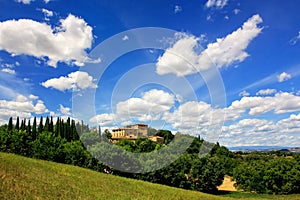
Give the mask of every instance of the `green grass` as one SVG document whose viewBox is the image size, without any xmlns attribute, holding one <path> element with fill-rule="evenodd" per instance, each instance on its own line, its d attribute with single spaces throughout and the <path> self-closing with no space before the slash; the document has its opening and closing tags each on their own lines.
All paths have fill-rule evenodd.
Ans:
<svg viewBox="0 0 300 200">
<path fill-rule="evenodd" d="M 197 199 L 212 200 L 241 199 L 245 198 L 250 199 L 300 199 L 300 195 L 279 196 L 267 195 L 259 195 L 236 192 L 217 196 L 206 194 L 200 192 L 184 190 L 156 184 L 100 173 L 94 171 L 73 166 L 26 158 L 12 154 L 0 153 L 0 199 L 160 199 Z"/>
<path fill-rule="evenodd" d="M 0 153 L 0 199 L 209 199 L 224 199 L 220 197 L 193 191 L 189 191 L 141 181 L 115 176 L 73 166 L 26 158 L 12 154 Z"/>
</svg>

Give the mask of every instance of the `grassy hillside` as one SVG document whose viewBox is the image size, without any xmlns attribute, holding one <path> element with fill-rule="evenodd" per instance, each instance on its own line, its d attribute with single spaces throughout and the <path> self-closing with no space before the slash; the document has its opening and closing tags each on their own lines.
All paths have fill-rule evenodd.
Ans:
<svg viewBox="0 0 300 200">
<path fill-rule="evenodd" d="M 115 176 L 96 172 L 89 170 L 77 167 L 50 162 L 26 158 L 12 154 L 0 153 L 0 199 L 223 199 L 223 198 L 197 192 L 184 190 L 140 181 Z"/>
<path fill-rule="evenodd" d="M 244 196 L 240 192 L 230 197 L 216 196 L 193 191 L 189 191 L 151 183 L 104 174 L 81 168 L 62 164 L 26 158 L 12 154 L 0 153 L 0 199 L 205 199 L 209 200 L 220 199 L 234 199 L 239 198 L 255 199 L 261 196 L 254 196 L 249 195 Z M 289 199 L 298 199 L 299 196 L 289 196 Z M 285 195 L 274 199 L 287 199 Z M 269 195 L 258 199 L 269 199 Z"/>
</svg>

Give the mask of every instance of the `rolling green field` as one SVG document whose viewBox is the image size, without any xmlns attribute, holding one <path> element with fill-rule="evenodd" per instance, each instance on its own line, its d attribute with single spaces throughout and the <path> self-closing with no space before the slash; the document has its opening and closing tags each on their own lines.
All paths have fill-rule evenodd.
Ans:
<svg viewBox="0 0 300 200">
<path fill-rule="evenodd" d="M 0 153 L 0 199 L 205 199 L 209 200 L 220 199 L 240 199 L 244 198 L 251 199 L 300 199 L 300 195 L 279 196 L 267 195 L 259 195 L 239 193 L 232 193 L 216 195 L 205 194 L 200 192 L 184 190 L 156 184 L 115 176 L 73 166 L 61 164 L 45 161 L 26 158 L 12 154 Z"/>
<path fill-rule="evenodd" d="M 188 191 L 146 182 L 124 178 L 97 172 L 77 167 L 62 164 L 26 158 L 12 154 L 8 154 L 0 153 L 0 175 L 1 179 L 0 186 L 1 190 L 0 199 L 19 199 L 23 198 L 30 199 L 112 199 L 200 199 L 223 199 L 220 197 L 216 197 L 198 192 Z"/>
</svg>

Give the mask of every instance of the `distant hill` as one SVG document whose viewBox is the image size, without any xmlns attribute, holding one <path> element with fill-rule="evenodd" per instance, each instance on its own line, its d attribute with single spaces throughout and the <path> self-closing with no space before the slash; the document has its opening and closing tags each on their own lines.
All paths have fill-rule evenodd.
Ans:
<svg viewBox="0 0 300 200">
<path fill-rule="evenodd" d="M 162 185 L 145 182 L 97 172 L 90 170 L 78 167 L 22 157 L 12 154 L 0 153 L 0 199 L 193 199 L 216 200 L 225 198 L 197 192 L 174 188 Z"/>
<path fill-rule="evenodd" d="M 245 152 L 261 151 L 265 152 L 272 151 L 278 151 L 287 152 L 300 153 L 300 147 L 293 147 L 275 146 L 238 146 L 236 147 L 229 147 L 228 149 L 231 151 L 247 151 Z"/>
</svg>

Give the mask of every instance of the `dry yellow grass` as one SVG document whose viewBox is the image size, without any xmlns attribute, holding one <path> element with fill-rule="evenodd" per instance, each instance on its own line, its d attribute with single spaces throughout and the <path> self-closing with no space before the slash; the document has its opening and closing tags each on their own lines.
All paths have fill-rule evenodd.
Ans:
<svg viewBox="0 0 300 200">
<path fill-rule="evenodd" d="M 234 186 L 235 181 L 233 181 L 232 182 L 231 177 L 227 176 L 225 176 L 224 180 L 221 186 L 218 187 L 218 190 L 225 191 L 237 191 L 237 190 Z"/>
</svg>

